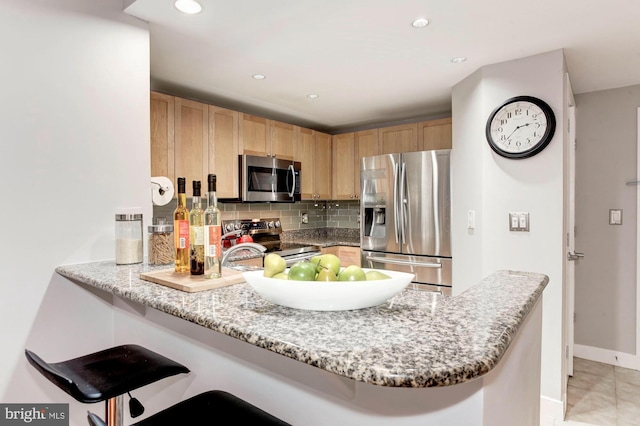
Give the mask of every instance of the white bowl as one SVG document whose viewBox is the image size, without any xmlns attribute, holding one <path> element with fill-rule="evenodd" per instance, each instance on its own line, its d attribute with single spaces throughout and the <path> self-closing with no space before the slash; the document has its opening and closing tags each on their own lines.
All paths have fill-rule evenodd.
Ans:
<svg viewBox="0 0 640 426">
<path fill-rule="evenodd" d="M 413 280 L 414 274 L 386 270 L 382 272 L 391 277 L 390 279 L 365 281 L 346 281 L 324 282 L 286 280 L 263 277 L 263 271 L 255 271 L 243 272 L 244 279 L 254 290 L 266 299 L 276 304 L 296 309 L 324 311 L 334 311 L 360 309 L 375 306 L 383 303 L 402 291 Z M 372 270 L 363 268 L 365 272 Z"/>
</svg>

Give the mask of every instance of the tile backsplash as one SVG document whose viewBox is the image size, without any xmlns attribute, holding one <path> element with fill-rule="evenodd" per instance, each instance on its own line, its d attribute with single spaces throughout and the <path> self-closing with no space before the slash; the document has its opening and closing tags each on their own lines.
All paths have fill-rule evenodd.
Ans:
<svg viewBox="0 0 640 426">
<path fill-rule="evenodd" d="M 293 203 L 218 203 L 223 220 L 279 217 L 284 231 L 290 230 L 320 228 L 350 228 L 355 229 L 359 228 L 359 201 L 350 201 L 334 200 L 332 201 L 305 201 Z M 171 220 L 178 201 L 175 199 L 165 206 L 153 206 L 153 217 L 165 217 Z M 308 223 L 302 223 L 303 215 L 307 213 Z M 187 196 L 187 207 L 191 209 L 191 199 Z"/>
</svg>

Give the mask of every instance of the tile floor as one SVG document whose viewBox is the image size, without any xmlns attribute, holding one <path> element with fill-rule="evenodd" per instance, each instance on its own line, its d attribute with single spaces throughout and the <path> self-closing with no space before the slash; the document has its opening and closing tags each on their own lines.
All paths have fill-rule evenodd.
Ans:
<svg viewBox="0 0 640 426">
<path fill-rule="evenodd" d="M 556 426 L 577 426 L 587 425 L 610 426 L 640 426 L 640 371 L 633 370 L 578 358 L 574 358 L 574 376 L 569 378 L 567 412 L 565 422 L 556 422 Z"/>
</svg>

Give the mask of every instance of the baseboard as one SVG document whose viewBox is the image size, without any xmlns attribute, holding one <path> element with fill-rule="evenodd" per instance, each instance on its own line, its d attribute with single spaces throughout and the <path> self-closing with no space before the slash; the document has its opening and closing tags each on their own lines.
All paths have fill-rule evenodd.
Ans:
<svg viewBox="0 0 640 426">
<path fill-rule="evenodd" d="M 582 345 L 574 344 L 574 356 L 576 357 L 622 367 L 636 370 L 640 370 L 640 361 L 637 355 L 604 349 Z"/>
<path fill-rule="evenodd" d="M 556 424 L 556 420 L 559 421 L 564 421 L 564 405 L 562 401 L 543 396 L 540 396 L 540 426 L 552 426 Z"/>
</svg>

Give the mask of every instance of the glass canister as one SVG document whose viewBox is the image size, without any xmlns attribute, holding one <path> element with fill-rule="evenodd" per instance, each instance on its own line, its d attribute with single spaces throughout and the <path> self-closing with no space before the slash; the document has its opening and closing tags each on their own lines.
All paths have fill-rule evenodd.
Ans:
<svg viewBox="0 0 640 426">
<path fill-rule="evenodd" d="M 174 263 L 174 247 L 173 224 L 169 223 L 165 217 L 158 217 L 154 219 L 154 224 L 148 227 L 148 263 L 151 265 L 164 265 Z"/>
<path fill-rule="evenodd" d="M 115 214 L 116 226 L 116 264 L 121 265 L 143 263 L 143 214 L 127 214 Z"/>
</svg>

